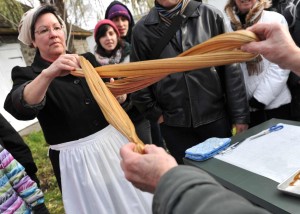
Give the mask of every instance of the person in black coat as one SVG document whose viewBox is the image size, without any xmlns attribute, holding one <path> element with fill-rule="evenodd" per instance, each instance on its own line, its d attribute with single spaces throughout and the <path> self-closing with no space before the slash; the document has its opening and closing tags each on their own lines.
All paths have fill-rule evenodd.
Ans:
<svg viewBox="0 0 300 214">
<path fill-rule="evenodd" d="M 5 101 L 4 108 L 16 118 L 20 120 L 38 119 L 49 147 L 49 155 L 57 181 L 61 189 L 65 213 L 120 213 L 126 210 L 134 210 L 137 214 L 149 213 L 152 196 L 132 187 L 130 183 L 124 179 L 119 163 L 119 148 L 129 141 L 119 131 L 109 124 L 94 97 L 85 78 L 71 75 L 71 71 L 81 68 L 79 55 L 68 53 L 66 45 L 66 29 L 63 21 L 53 6 L 46 4 L 30 10 L 24 14 L 20 22 L 18 39 L 29 46 L 36 48 L 36 53 L 33 63 L 29 66 L 23 67 L 17 66 L 12 69 L 13 86 Z M 82 55 L 95 67 L 99 66 L 93 53 L 86 53 Z"/>
<path fill-rule="evenodd" d="M 297 46 L 300 47 L 300 0 L 291 0 L 286 2 L 287 2 L 282 12 L 282 14 L 286 19 L 288 23 L 290 33 Z M 293 120 L 295 120 L 300 121 L 300 110 L 299 112 L 300 106 L 300 77 L 294 73 L 292 72 L 291 71 L 288 81 L 288 85 L 290 89 L 292 97 L 291 106 L 291 115 Z"/>
<path fill-rule="evenodd" d="M 160 146 L 163 146 L 162 139 L 160 132 L 159 127 L 155 122 L 147 120 L 137 109 L 136 107 L 132 105 L 131 94 L 128 94 L 128 98 L 127 98 L 126 102 L 130 108 L 126 109 L 127 113 L 134 124 L 138 135 L 145 144 L 153 143 Z M 126 42 L 131 44 L 132 30 L 135 24 L 135 20 L 134 19 L 131 12 L 126 5 L 118 1 L 112 1 L 106 10 L 105 15 L 105 19 L 108 19 L 114 22 L 119 32 L 122 39 Z M 131 45 L 130 48 L 131 50 Z"/>
<path fill-rule="evenodd" d="M 249 118 L 249 111 L 244 82 L 241 71 L 236 63 L 224 66 L 199 69 L 169 75 L 148 87 L 132 93 L 133 104 L 149 119 L 160 125 L 160 129 L 167 148 L 179 163 L 183 163 L 182 159 L 185 153 L 185 150 L 211 137 L 227 137 L 231 136 L 231 127 L 236 127 L 237 133 L 244 131 L 248 128 Z M 224 19 L 222 13 L 211 5 L 197 2 L 193 0 L 168 1 L 164 0 L 156 0 L 155 5 L 148 14 L 139 20 L 134 27 L 132 37 L 132 49 L 130 59 L 133 62 L 146 60 L 170 58 L 175 57 L 196 45 L 200 44 L 213 37 L 225 32 L 224 25 Z M 173 24 L 179 15 L 186 12 L 191 12 L 191 15 L 178 28 L 169 41 L 161 45 L 162 38 L 170 32 L 168 27 L 174 27 Z M 156 45 L 164 46 L 161 52 L 154 57 L 152 55 L 156 49 Z M 190 3 L 197 4 L 190 7 Z"/>
<path fill-rule="evenodd" d="M 300 7 L 299 0 L 273 0 L 272 5 L 269 9 L 277 12 L 282 14 L 285 18 L 287 21 L 289 26 L 289 30 L 292 37 L 297 46 L 300 47 Z M 291 92 L 292 99 L 291 102 L 291 119 L 293 120 L 300 121 L 300 110 L 299 112 L 300 106 L 300 77 L 293 72 L 291 72 L 288 79 L 287 83 Z"/>
</svg>

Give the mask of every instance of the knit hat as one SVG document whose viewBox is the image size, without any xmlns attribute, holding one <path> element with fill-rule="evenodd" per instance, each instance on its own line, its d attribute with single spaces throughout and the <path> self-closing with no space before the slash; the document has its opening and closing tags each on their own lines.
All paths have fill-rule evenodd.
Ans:
<svg viewBox="0 0 300 214">
<path fill-rule="evenodd" d="M 127 18 L 129 22 L 131 22 L 131 18 L 128 11 L 124 6 L 119 4 L 116 4 L 114 5 L 109 9 L 108 16 L 107 18 L 111 20 L 116 17 L 119 16 L 123 16 Z"/>
<path fill-rule="evenodd" d="M 114 29 L 117 34 L 118 37 L 120 37 L 120 34 L 116 26 L 111 20 L 107 19 L 105 19 L 98 21 L 98 22 L 95 27 L 94 30 L 94 37 L 96 41 L 96 36 L 99 29 L 102 25 L 109 25 Z"/>
</svg>

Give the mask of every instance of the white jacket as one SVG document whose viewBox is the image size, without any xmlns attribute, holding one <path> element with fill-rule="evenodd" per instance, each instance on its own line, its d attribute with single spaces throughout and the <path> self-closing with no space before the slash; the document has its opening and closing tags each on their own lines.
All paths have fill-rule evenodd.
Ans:
<svg viewBox="0 0 300 214">
<path fill-rule="evenodd" d="M 243 72 L 247 92 L 248 100 L 254 96 L 254 98 L 265 105 L 265 109 L 272 109 L 280 107 L 282 105 L 287 104 L 291 102 L 291 94 L 286 84 L 290 71 L 281 68 L 276 64 L 272 63 L 263 57 L 263 71 L 259 75 L 255 75 L 249 76 L 246 65 L 246 63 L 241 63 L 241 68 Z M 265 22 L 263 23 L 271 22 L 275 22 L 280 23 L 288 27 L 287 23 L 284 17 L 280 14 L 276 12 L 270 11 L 263 11 L 262 16 L 259 22 Z M 228 31 L 233 31 L 228 17 L 226 21 L 226 26 Z M 255 111 L 255 109 L 251 109 L 251 111 Z"/>
</svg>

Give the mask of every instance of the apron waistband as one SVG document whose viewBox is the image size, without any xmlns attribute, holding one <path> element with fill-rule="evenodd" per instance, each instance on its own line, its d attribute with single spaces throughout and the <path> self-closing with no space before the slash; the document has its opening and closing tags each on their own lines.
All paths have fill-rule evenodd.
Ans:
<svg viewBox="0 0 300 214">
<path fill-rule="evenodd" d="M 73 148 L 81 146 L 86 145 L 89 143 L 91 143 L 95 141 L 93 140 L 99 138 L 103 137 L 109 133 L 114 132 L 118 132 L 113 126 L 109 125 L 108 126 L 101 130 L 95 133 L 83 138 L 77 140 L 66 142 L 60 144 L 50 145 L 49 148 L 53 150 L 59 151 L 65 149 Z"/>
</svg>

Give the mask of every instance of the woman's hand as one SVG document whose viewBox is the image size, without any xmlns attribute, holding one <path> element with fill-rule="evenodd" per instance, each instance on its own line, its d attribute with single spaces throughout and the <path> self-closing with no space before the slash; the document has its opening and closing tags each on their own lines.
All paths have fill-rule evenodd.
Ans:
<svg viewBox="0 0 300 214">
<path fill-rule="evenodd" d="M 164 119 L 162 114 L 159 118 L 157 123 L 160 124 L 164 122 Z"/>
<path fill-rule="evenodd" d="M 116 96 L 117 101 L 121 104 L 125 102 L 127 98 L 127 94 L 123 94 L 123 95 Z"/>
<path fill-rule="evenodd" d="M 116 96 L 116 98 L 120 105 L 121 104 L 125 102 L 127 98 L 127 94 L 123 94 L 123 95 Z M 110 83 L 113 83 L 114 82 L 114 78 L 110 78 Z"/>
<path fill-rule="evenodd" d="M 59 76 L 65 76 L 69 74 L 71 70 L 72 71 L 75 70 L 75 69 L 80 67 L 79 60 L 79 56 L 76 54 L 65 54 L 60 56 L 48 67 L 49 68 L 43 70 L 43 73 L 44 77 L 51 79 L 53 79 Z"/>
<path fill-rule="evenodd" d="M 39 75 L 31 82 L 27 85 L 26 85 L 24 89 L 23 96 L 24 100 L 27 104 L 32 105 L 40 103 L 44 98 L 50 84 L 51 84 L 52 80 L 56 78 L 56 77 L 68 75 L 70 71 L 74 70 L 79 67 L 80 67 L 79 60 L 79 56 L 75 54 L 65 54 L 60 56 L 50 65 L 50 66 L 42 71 L 40 75 Z"/>
<path fill-rule="evenodd" d="M 248 124 L 234 124 L 234 126 L 236 129 L 236 134 L 246 131 L 248 128 Z"/>
</svg>

